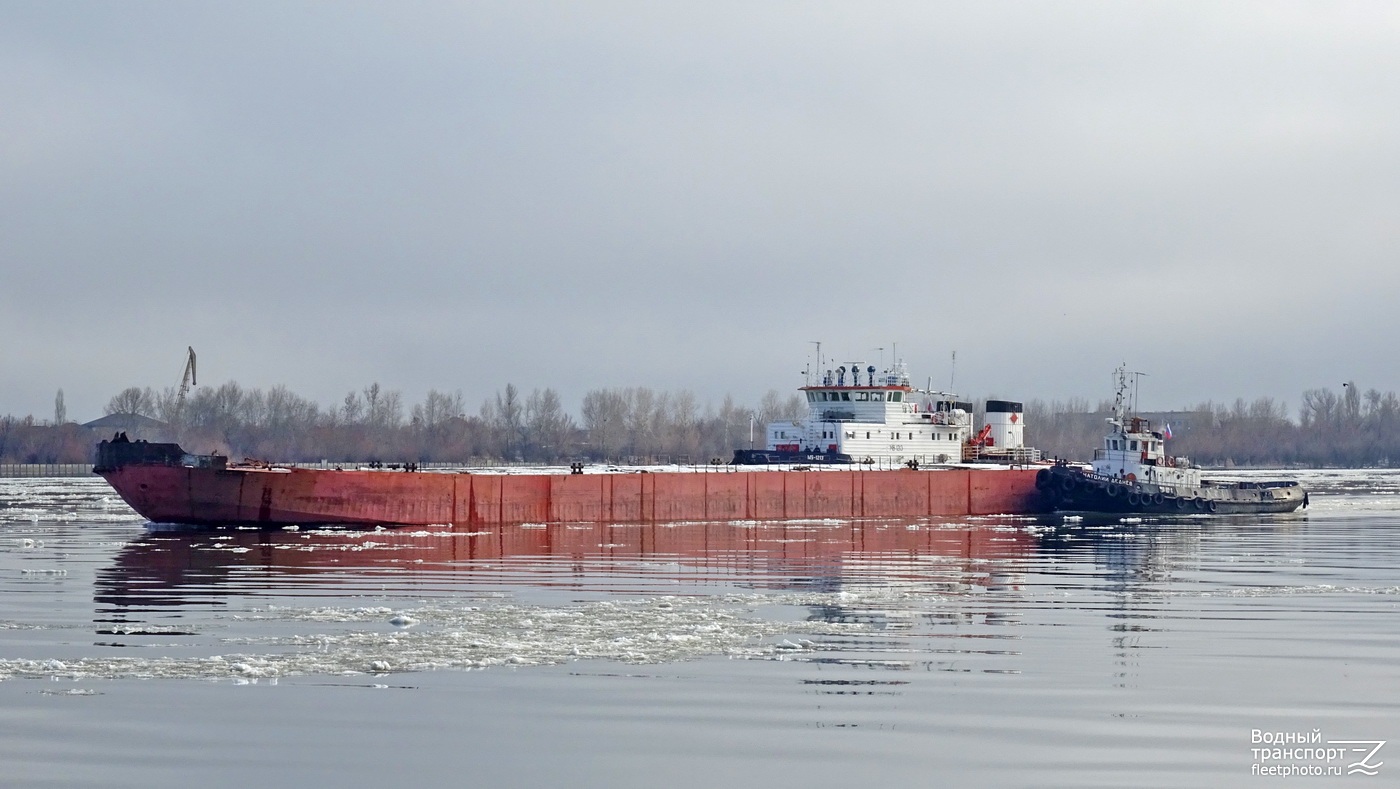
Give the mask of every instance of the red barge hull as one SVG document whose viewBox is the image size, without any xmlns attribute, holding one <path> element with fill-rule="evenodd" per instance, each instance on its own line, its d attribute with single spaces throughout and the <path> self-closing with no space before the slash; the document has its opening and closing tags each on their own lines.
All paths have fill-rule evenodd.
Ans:
<svg viewBox="0 0 1400 789">
<path fill-rule="evenodd" d="M 1038 513 L 1046 510 L 1035 484 L 1036 468 L 959 468 L 928 470 L 791 470 L 569 474 L 494 474 L 262 468 L 212 468 L 169 463 L 113 464 L 95 469 L 137 513 L 154 522 L 220 525 L 348 524 L 353 525 L 483 525 L 574 522 L 655 523 L 682 521 L 775 520 L 814 518 L 888 518 Z"/>
</svg>

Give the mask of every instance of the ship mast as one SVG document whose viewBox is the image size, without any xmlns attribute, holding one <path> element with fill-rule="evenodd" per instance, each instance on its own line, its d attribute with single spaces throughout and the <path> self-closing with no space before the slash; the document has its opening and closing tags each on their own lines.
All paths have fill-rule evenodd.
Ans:
<svg viewBox="0 0 1400 789">
<path fill-rule="evenodd" d="M 1137 397 L 1138 384 L 1141 377 L 1148 373 L 1137 371 L 1128 372 L 1125 363 L 1114 371 L 1115 390 L 1114 417 L 1108 421 L 1117 426 L 1122 434 L 1128 431 L 1128 419 L 1132 416 L 1136 425 Z M 1129 375 L 1133 377 L 1130 385 L 1128 378 Z"/>
<path fill-rule="evenodd" d="M 1119 428 L 1119 432 L 1126 431 L 1126 416 L 1128 408 L 1127 396 L 1128 390 L 1126 365 L 1125 363 L 1114 371 L 1115 387 L 1114 417 L 1109 421 Z"/>
</svg>

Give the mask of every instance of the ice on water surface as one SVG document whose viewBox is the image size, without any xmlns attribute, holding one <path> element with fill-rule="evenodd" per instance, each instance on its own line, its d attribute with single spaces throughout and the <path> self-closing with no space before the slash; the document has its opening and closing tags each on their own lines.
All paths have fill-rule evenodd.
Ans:
<svg viewBox="0 0 1400 789">
<path fill-rule="evenodd" d="M 779 602 L 769 598 L 733 596 L 720 599 L 662 597 L 598 602 L 566 607 L 515 605 L 457 606 L 434 603 L 393 618 L 413 619 L 414 629 L 374 627 L 387 621 L 384 608 L 302 608 L 252 612 L 238 616 L 268 630 L 301 624 L 292 634 L 223 638 L 218 641 L 229 652 L 201 657 L 138 657 L 96 656 L 64 661 L 49 659 L 0 659 L 0 679 L 21 677 L 66 679 L 283 677 L 310 674 L 331 675 L 558 664 L 581 659 L 601 659 L 632 663 L 663 663 L 712 655 L 759 658 L 793 650 L 792 641 L 780 637 L 792 632 L 792 624 L 751 617 L 751 606 Z M 839 634 L 866 630 L 862 625 L 829 624 L 805 630 Z"/>
<path fill-rule="evenodd" d="M 934 774 L 949 785 L 1243 785 L 1251 779 L 1250 730 L 1323 732 L 1323 738 L 1392 739 L 1400 596 L 1400 471 L 1230 472 L 1295 477 L 1312 492 L 1310 508 L 1289 515 L 1169 518 L 1082 515 L 905 520 L 626 524 L 540 524 L 505 528 L 199 529 L 145 524 L 97 480 L 0 480 L 0 695 L 17 733 L 0 762 L 55 785 L 248 785 L 246 757 L 220 775 L 210 771 L 211 743 L 259 755 L 261 786 L 328 778 L 342 785 L 383 786 L 401 778 L 399 759 L 379 775 L 383 751 L 411 754 L 415 770 L 437 759 L 439 776 L 492 775 L 491 785 L 709 786 L 716 782 L 915 785 Z M 544 775 L 522 770 L 543 744 L 561 744 L 605 769 Z M 115 784 L 106 754 L 131 754 Z M 131 725 L 161 702 L 156 727 Z M 179 765 L 162 779 L 150 765 Z M 631 777 L 614 767 L 642 765 Z"/>
<path fill-rule="evenodd" d="M 0 659 L 0 679 L 256 678 L 541 665 L 592 659 L 637 663 L 671 662 L 707 656 L 759 658 L 792 653 L 794 627 L 805 607 L 831 605 L 836 599 L 829 592 L 736 593 L 733 578 L 737 553 L 717 560 L 666 556 L 653 558 L 637 548 L 640 527 L 624 524 L 555 527 L 531 523 L 511 531 L 434 529 L 194 530 L 144 524 L 97 479 L 0 481 L 0 502 L 9 516 L 0 529 L 0 592 L 25 603 L 0 616 L 0 631 L 19 635 Z M 832 522 L 791 524 L 759 541 L 777 554 L 798 553 Z M 864 623 L 801 622 L 802 637 L 868 630 Z M 676 594 L 676 589 L 714 572 L 718 565 L 724 593 Z M 710 523 L 706 528 L 731 533 L 741 546 L 755 541 L 748 528 Z M 15 582 L 40 575 L 57 585 L 40 589 Z M 574 542 L 560 555 L 549 551 L 561 534 Z M 482 548 L 511 538 L 520 542 L 512 548 Z M 670 523 L 672 532 L 697 527 Z"/>
<path fill-rule="evenodd" d="M 947 522 L 752 521 L 718 524 L 538 524 L 472 531 L 441 527 L 406 529 L 195 530 L 145 525 L 99 479 L 0 480 L 0 591 L 11 604 L 0 616 L 0 679 L 180 678 L 247 681 L 282 677 L 540 666 L 585 660 L 659 664 L 708 657 L 822 661 L 853 644 L 881 644 L 880 666 L 911 666 L 910 651 L 950 635 L 1016 639 L 1029 603 L 1104 595 L 1103 589 L 1036 589 L 1038 575 L 1094 560 L 1108 577 L 1171 582 L 1134 591 L 1137 599 L 1222 601 L 1242 597 L 1396 595 L 1392 584 L 1238 583 L 1229 575 L 1188 581 L 1192 566 L 1173 557 L 1195 551 L 1201 539 L 1240 541 L 1221 561 L 1233 572 L 1264 562 L 1294 561 L 1286 552 L 1255 556 L 1249 527 L 1216 527 L 1203 520 L 1165 529 L 1153 518 L 978 518 Z M 1299 472 L 1314 494 L 1313 512 L 1337 514 L 1394 500 L 1400 476 L 1386 472 Z M 1020 651 L 958 648 L 948 662 L 1005 674 Z M 1272 520 L 1269 530 L 1306 527 L 1305 516 Z"/>
</svg>

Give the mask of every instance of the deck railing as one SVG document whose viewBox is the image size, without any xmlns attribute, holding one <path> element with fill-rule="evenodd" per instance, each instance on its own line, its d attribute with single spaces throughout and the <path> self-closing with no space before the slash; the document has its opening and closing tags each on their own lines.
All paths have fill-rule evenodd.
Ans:
<svg viewBox="0 0 1400 789">
<path fill-rule="evenodd" d="M 31 477 L 72 477 L 87 476 L 93 474 L 93 464 L 89 463 L 71 464 L 73 463 L 55 464 L 25 463 L 27 464 L 0 464 L 0 478 Z"/>
</svg>

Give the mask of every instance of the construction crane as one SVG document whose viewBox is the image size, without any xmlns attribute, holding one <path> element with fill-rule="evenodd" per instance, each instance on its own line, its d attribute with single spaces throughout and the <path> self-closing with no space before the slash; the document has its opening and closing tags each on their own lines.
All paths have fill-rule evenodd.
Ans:
<svg viewBox="0 0 1400 789">
<path fill-rule="evenodd" d="M 196 356 L 192 347 L 187 347 L 187 357 L 181 381 L 177 394 L 175 408 L 175 419 L 179 420 L 187 393 L 190 387 L 197 385 L 196 376 Z"/>
</svg>

